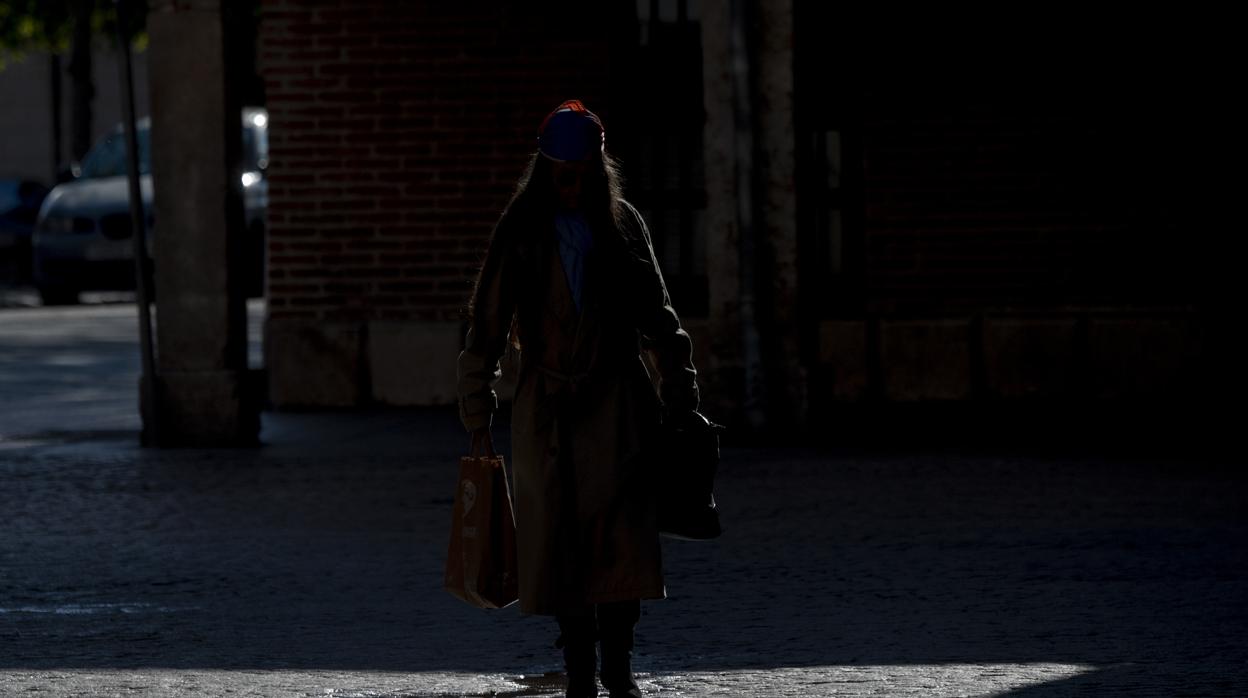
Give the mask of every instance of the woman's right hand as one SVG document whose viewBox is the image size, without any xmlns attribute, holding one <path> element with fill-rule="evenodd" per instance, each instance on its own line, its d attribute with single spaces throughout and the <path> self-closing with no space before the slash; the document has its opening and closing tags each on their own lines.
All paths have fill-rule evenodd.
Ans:
<svg viewBox="0 0 1248 698">
<path fill-rule="evenodd" d="M 483 455 L 487 457 L 494 457 L 496 454 L 494 450 L 490 428 L 486 426 L 471 432 L 470 440 L 469 455 L 472 456 Z"/>
</svg>

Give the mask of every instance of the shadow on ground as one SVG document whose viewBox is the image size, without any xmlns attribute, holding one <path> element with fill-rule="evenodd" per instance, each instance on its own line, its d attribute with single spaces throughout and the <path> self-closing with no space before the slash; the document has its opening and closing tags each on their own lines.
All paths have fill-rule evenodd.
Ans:
<svg viewBox="0 0 1248 698">
<path fill-rule="evenodd" d="M 669 600 L 645 604 L 636 667 L 649 675 L 794 667 L 1034 664 L 1087 664 L 1096 670 L 1005 692 L 1018 698 L 1118 692 L 1136 695 L 1242 695 L 1248 613 L 1244 469 L 1238 464 L 1168 460 L 962 455 L 953 452 L 880 454 L 803 450 L 726 449 L 718 491 L 728 532 L 714 543 L 665 542 Z M 560 666 L 551 620 L 469 608 L 440 590 L 450 504 L 463 432 L 449 410 L 414 410 L 354 416 L 265 414 L 268 445 L 259 450 L 141 451 L 129 441 L 54 439 L 0 453 L 0 670 L 89 668 L 340 669 L 378 671 L 488 671 L 539 676 Z"/>
</svg>

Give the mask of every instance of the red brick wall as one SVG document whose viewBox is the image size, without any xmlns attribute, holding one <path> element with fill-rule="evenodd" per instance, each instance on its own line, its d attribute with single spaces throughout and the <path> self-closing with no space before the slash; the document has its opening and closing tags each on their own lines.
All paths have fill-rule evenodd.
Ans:
<svg viewBox="0 0 1248 698">
<path fill-rule="evenodd" d="M 488 233 L 533 148 L 536 129 L 543 115 L 565 98 L 579 97 L 610 121 L 607 26 L 591 22 L 584 9 L 518 11 L 515 3 L 264 0 L 260 34 L 260 71 L 265 80 L 270 118 L 269 299 L 270 318 L 318 321 L 457 320 Z"/>
</svg>

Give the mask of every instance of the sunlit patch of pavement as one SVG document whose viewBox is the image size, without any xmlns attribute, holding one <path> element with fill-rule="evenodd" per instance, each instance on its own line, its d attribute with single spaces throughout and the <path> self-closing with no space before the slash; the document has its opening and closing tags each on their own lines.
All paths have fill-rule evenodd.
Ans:
<svg viewBox="0 0 1248 698">
<path fill-rule="evenodd" d="M 329 696 L 333 698 L 439 698 L 451 696 L 491 696 L 497 698 L 551 698 L 564 695 L 562 674 L 545 673 L 514 676 L 447 672 L 387 672 L 251 670 L 66 670 L 0 673 L 0 689 L 7 694 L 56 697 L 83 695 L 177 696 L 249 696 L 280 697 Z M 1087 665 L 1039 663 L 1035 664 L 955 664 L 856 666 L 826 666 L 705 672 L 693 671 L 637 676 L 646 696 L 804 696 L 929 696 L 935 698 L 998 696 L 1020 688 L 1069 679 L 1095 670 Z"/>
<path fill-rule="evenodd" d="M 57 670 L 34 672 L 11 671 L 0 675 L 0 691 L 5 695 L 36 696 L 40 698 L 68 698 L 72 696 L 184 696 L 188 698 L 230 696 L 249 698 L 325 696 L 333 698 L 416 698 L 454 696 L 517 695 L 525 686 L 500 675 L 445 672 L 392 672 L 257 670 L 177 670 L 156 668 L 137 670 Z"/>
</svg>

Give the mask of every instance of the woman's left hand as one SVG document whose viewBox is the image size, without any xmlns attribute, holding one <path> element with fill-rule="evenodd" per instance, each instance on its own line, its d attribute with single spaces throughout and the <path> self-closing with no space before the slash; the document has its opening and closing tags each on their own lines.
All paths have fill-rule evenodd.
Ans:
<svg viewBox="0 0 1248 698">
<path fill-rule="evenodd" d="M 493 446 L 490 428 L 486 426 L 471 432 L 469 451 L 469 456 L 475 456 L 480 453 L 487 457 L 494 457 L 496 454 Z"/>
</svg>

